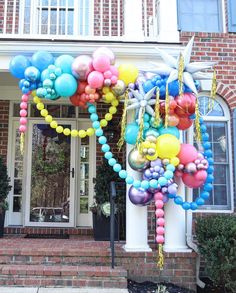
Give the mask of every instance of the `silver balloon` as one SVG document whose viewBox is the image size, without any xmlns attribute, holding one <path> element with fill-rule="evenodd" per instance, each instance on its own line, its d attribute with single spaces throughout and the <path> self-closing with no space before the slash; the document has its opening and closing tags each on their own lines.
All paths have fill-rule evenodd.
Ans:
<svg viewBox="0 0 236 293">
<path fill-rule="evenodd" d="M 125 83 L 121 80 L 118 80 L 116 84 L 111 87 L 111 90 L 115 96 L 121 96 L 125 93 L 126 87 Z"/>
<path fill-rule="evenodd" d="M 149 160 L 147 160 L 141 153 L 140 155 L 139 151 L 135 148 L 131 150 L 128 156 L 128 162 L 130 166 L 133 170 L 141 172 L 146 169 L 149 165 L 150 164 Z"/>
</svg>

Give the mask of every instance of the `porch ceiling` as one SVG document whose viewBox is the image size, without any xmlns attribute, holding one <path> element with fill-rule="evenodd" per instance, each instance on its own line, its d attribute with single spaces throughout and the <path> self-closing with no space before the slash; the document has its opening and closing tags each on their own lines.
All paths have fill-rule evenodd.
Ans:
<svg viewBox="0 0 236 293">
<path fill-rule="evenodd" d="M 18 84 L 18 80 L 16 78 L 12 77 L 12 75 L 8 72 L 0 72 L 0 87 L 2 86 L 6 87 L 7 86 L 14 86 L 14 87 Z"/>
</svg>

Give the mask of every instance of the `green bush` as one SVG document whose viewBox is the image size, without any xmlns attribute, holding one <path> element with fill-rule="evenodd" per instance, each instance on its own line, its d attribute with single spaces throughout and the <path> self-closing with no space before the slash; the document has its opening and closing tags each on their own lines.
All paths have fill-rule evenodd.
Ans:
<svg viewBox="0 0 236 293">
<path fill-rule="evenodd" d="M 199 250 L 201 255 L 205 261 L 205 270 L 208 276 L 212 281 L 214 285 L 222 287 L 225 291 L 227 289 L 233 291 L 231 292 L 236 292 L 236 217 L 232 215 L 224 215 L 220 216 L 212 216 L 204 218 L 197 218 L 196 233 Z"/>
</svg>

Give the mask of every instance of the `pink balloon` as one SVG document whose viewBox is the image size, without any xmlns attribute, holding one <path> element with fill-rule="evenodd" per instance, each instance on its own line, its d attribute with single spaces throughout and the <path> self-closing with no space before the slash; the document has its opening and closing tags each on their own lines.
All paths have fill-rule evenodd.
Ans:
<svg viewBox="0 0 236 293">
<path fill-rule="evenodd" d="M 195 147 L 189 144 L 181 144 L 180 152 L 179 153 L 177 157 L 179 158 L 181 164 L 186 165 L 188 163 L 195 161 L 197 159 L 198 153 Z"/>
<path fill-rule="evenodd" d="M 114 66 L 110 66 L 110 70 L 112 73 L 112 75 L 114 75 L 118 77 L 119 76 L 119 72 L 117 68 Z"/>
<path fill-rule="evenodd" d="M 20 108 L 23 109 L 27 109 L 28 106 L 26 102 L 21 102 L 20 104 Z"/>
<path fill-rule="evenodd" d="M 88 83 L 91 88 L 101 88 L 103 86 L 104 78 L 102 73 L 97 71 L 95 71 L 91 72 L 88 76 Z"/>
<path fill-rule="evenodd" d="M 86 80 L 89 74 L 89 73 L 93 71 L 92 60 L 93 59 L 89 56 L 85 55 L 81 55 L 74 59 L 74 60 L 72 64 L 72 71 L 75 76 L 76 77 L 80 79 L 78 80 Z"/>
<path fill-rule="evenodd" d="M 164 211 L 161 209 L 156 209 L 155 214 L 157 218 L 162 218 L 164 215 Z"/>
<path fill-rule="evenodd" d="M 112 76 L 111 78 L 111 82 L 112 84 L 116 84 L 118 79 L 118 77 L 116 76 Z"/>
<path fill-rule="evenodd" d="M 203 183 L 204 183 L 207 177 L 207 172 L 204 170 L 201 170 L 197 171 L 194 175 L 195 179 L 199 181 L 203 181 Z"/>
<path fill-rule="evenodd" d="M 21 96 L 23 97 L 21 98 L 22 102 L 28 102 L 29 98 L 29 96 L 25 94 Z"/>
<path fill-rule="evenodd" d="M 27 111 L 25 109 L 21 109 L 23 110 L 20 110 L 20 116 L 22 117 L 26 117 L 27 115 Z"/>
<path fill-rule="evenodd" d="M 164 204 L 162 200 L 156 200 L 155 203 L 156 208 L 159 209 L 163 208 Z"/>
<path fill-rule="evenodd" d="M 110 61 L 109 57 L 105 56 L 106 55 L 102 55 L 100 56 L 96 56 L 98 57 L 94 58 L 93 62 L 93 66 L 95 70 L 103 73 L 104 72 L 110 69 Z"/>
<path fill-rule="evenodd" d="M 113 51 L 106 47 L 100 47 L 94 51 L 93 56 L 94 59 L 99 56 L 107 56 L 109 58 L 110 62 L 110 64 L 115 64 L 115 56 L 113 52 Z"/>
<path fill-rule="evenodd" d="M 165 224 L 165 222 L 164 218 L 158 218 L 156 222 L 158 226 L 164 226 Z"/>
<path fill-rule="evenodd" d="M 207 175 L 207 172 L 204 170 L 200 170 L 193 174 L 184 173 L 182 177 L 183 183 L 187 186 L 191 188 L 196 188 L 201 187 L 204 183 L 206 179 Z"/>
<path fill-rule="evenodd" d="M 26 125 L 27 123 L 27 118 L 23 117 L 21 117 L 20 120 L 20 124 L 22 125 Z"/>
<path fill-rule="evenodd" d="M 112 73 L 109 69 L 107 72 L 106 70 L 103 74 L 105 79 L 110 79 L 112 77 Z"/>
<path fill-rule="evenodd" d="M 163 244 L 164 242 L 164 237 L 161 235 L 157 235 L 156 238 L 156 242 L 160 244 Z"/>
<path fill-rule="evenodd" d="M 160 192 L 156 192 L 154 195 L 154 199 L 155 201 L 158 200 L 163 200 L 163 194 Z"/>
<path fill-rule="evenodd" d="M 26 126 L 24 125 L 20 125 L 19 130 L 21 133 L 27 132 L 26 131 Z"/>
<path fill-rule="evenodd" d="M 165 229 L 161 226 L 162 227 L 157 227 L 156 229 L 156 233 L 159 235 L 163 235 L 165 233 Z"/>
</svg>

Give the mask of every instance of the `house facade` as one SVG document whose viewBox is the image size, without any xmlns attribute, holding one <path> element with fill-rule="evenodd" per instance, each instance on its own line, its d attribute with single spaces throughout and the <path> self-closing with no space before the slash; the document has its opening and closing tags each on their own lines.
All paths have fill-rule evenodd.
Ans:
<svg viewBox="0 0 236 293">
<path fill-rule="evenodd" d="M 193 35 L 195 36 L 191 61 L 214 61 L 217 80 L 217 95 L 211 110 L 208 106 L 211 101 L 211 81 L 200 81 L 201 89 L 199 94 L 200 112 L 206 123 L 212 144 L 215 164 L 214 187 L 210 197 L 202 208 L 193 212 L 186 212 L 169 201 L 166 207 L 165 249 L 167 265 L 161 277 L 152 258 L 147 266 L 143 265 L 142 275 L 139 279 L 161 279 L 194 289 L 196 285 L 196 247 L 192 240 L 192 224 L 195 216 L 216 213 L 232 213 L 234 209 L 235 194 L 234 179 L 234 137 L 236 113 L 236 87 L 235 83 L 236 61 L 236 4 L 234 0 L 203 0 L 199 1 L 187 0 L 182 1 L 170 0 L 77 0 L 39 0 L 35 1 L 23 0 L 0 0 L 0 154 L 6 160 L 11 181 L 12 189 L 9 195 L 9 210 L 6 216 L 6 232 L 15 233 L 30 231 L 35 234 L 39 229 L 52 232 L 57 229 L 90 233 L 92 225 L 92 214 L 88 207 L 93 204 L 94 186 L 93 180 L 96 176 L 96 167 L 101 163 L 103 155 L 95 137 L 62 139 L 55 136 L 38 112 L 32 101 L 28 111 L 28 130 L 25 139 L 25 150 L 23 156 L 20 151 L 19 116 L 21 92 L 15 79 L 9 74 L 9 62 L 16 55 L 20 54 L 30 57 L 38 50 L 50 51 L 54 56 L 68 54 L 74 57 L 81 55 L 92 55 L 95 49 L 102 46 L 110 48 L 116 55 L 116 64 L 129 63 L 135 64 L 140 70 L 153 68 L 152 62 L 163 63 L 155 47 L 161 48 L 173 56 L 178 56 Z M 129 201 L 127 195 L 126 210 L 126 237 L 124 249 L 130 259 L 137 257 L 137 262 L 143 263 L 141 254 L 150 255 L 154 249 L 156 224 L 154 204 L 142 208 L 135 206 Z M 57 103 L 47 102 L 46 106 L 62 125 L 70 129 L 86 129 L 91 126 L 87 112 L 73 105 L 67 100 L 60 99 Z M 120 152 L 116 146 L 122 107 L 114 117 L 113 127 L 116 132 L 110 143 L 116 156 L 125 165 L 130 144 Z M 180 186 L 179 192 L 189 201 L 198 195 L 198 190 L 191 191 Z M 42 174 L 38 171 L 44 161 L 51 162 L 51 169 Z M 194 144 L 193 132 L 190 128 L 184 139 Z M 98 112 L 101 117 L 106 113 L 107 106 L 98 104 Z M 60 157 L 67 158 L 66 167 L 60 172 Z M 39 176 L 44 185 L 40 186 L 36 183 Z M 135 178 L 138 172 L 130 171 Z M 130 271 L 135 270 L 130 263 Z M 137 268 L 134 276 L 139 275 Z"/>
</svg>

